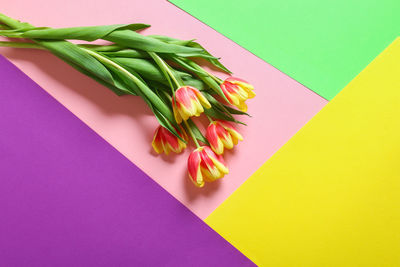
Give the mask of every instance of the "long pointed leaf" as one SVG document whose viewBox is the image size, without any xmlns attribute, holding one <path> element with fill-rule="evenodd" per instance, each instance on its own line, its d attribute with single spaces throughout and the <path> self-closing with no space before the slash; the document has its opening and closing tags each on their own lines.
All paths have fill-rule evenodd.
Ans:
<svg viewBox="0 0 400 267">
<path fill-rule="evenodd" d="M 22 33 L 21 36 L 25 38 L 32 38 L 49 40 L 54 39 L 60 40 L 65 39 L 73 39 L 91 41 L 102 39 L 110 41 L 117 44 L 146 51 L 166 53 L 190 53 L 202 51 L 201 48 L 183 46 L 175 44 L 171 44 L 149 37 L 137 33 L 133 30 L 147 27 L 149 25 L 143 24 L 120 24 L 116 25 L 97 26 L 64 28 L 52 29 L 32 30 Z"/>
<path fill-rule="evenodd" d="M 201 132 L 196 125 L 190 118 L 188 121 L 187 119 L 188 124 L 196 139 L 202 142 L 207 145 L 209 145 L 209 143 L 208 141 Z"/>
<path fill-rule="evenodd" d="M 114 25 L 93 26 L 81 27 L 58 28 L 38 29 L 39 28 L 29 30 L 22 33 L 21 37 L 28 38 L 53 39 L 58 39 L 56 40 L 65 39 L 72 39 L 89 41 L 93 41 L 98 39 L 102 39 L 103 37 L 108 35 L 114 31 L 119 30 L 128 30 L 133 31 L 146 28 L 151 25 L 145 24 L 116 24 Z"/>
<path fill-rule="evenodd" d="M 62 59 L 66 60 L 80 66 L 101 79 L 112 84 L 113 80 L 110 73 L 104 65 L 99 62 L 85 51 L 85 50 L 80 48 L 76 45 L 65 41 L 41 41 L 34 40 L 38 43 L 49 50 L 54 54 Z"/>
<path fill-rule="evenodd" d="M 231 74 L 232 72 L 223 65 L 219 60 L 219 59 L 213 56 L 201 45 L 193 40 L 180 40 L 175 38 L 167 37 L 169 36 L 157 35 L 149 35 L 152 37 L 165 42 L 170 43 L 179 43 L 184 44 L 189 47 L 201 48 L 202 50 L 201 54 L 203 54 L 203 56 L 198 55 L 196 56 L 193 55 L 193 57 L 202 57 L 204 58 L 212 64 L 227 73 Z M 183 56 L 181 55 L 176 55 L 179 56 Z"/>
<path fill-rule="evenodd" d="M 225 72 L 229 74 L 233 73 L 223 65 L 218 59 L 214 58 L 206 58 L 206 60 L 210 62 L 212 64 Z M 200 48 L 207 54 L 211 56 L 211 55 L 203 46 L 196 42 L 193 41 L 188 44 L 189 48 L 190 47 Z"/>
<path fill-rule="evenodd" d="M 166 43 L 153 38 L 142 35 L 133 31 L 125 30 L 120 30 L 112 32 L 108 35 L 103 37 L 103 39 L 119 44 L 124 45 L 128 47 L 139 49 L 150 52 L 171 53 L 191 53 L 201 51 L 203 50 L 200 48 L 195 48 Z"/>
<path fill-rule="evenodd" d="M 111 51 L 103 52 L 103 54 L 108 56 L 110 57 L 114 57 L 133 58 L 150 58 L 150 56 L 146 52 L 138 50 L 132 49 L 122 49 L 124 50 L 115 51 Z"/>
</svg>

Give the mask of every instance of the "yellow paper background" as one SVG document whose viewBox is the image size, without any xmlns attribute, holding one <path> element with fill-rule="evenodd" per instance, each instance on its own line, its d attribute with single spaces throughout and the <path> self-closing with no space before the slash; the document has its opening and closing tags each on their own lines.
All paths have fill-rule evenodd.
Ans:
<svg viewBox="0 0 400 267">
<path fill-rule="evenodd" d="M 400 38 L 398 38 L 360 74 L 333 100 L 232 195 L 206 219 L 207 223 L 257 264 L 261 266 L 400 266 Z"/>
</svg>

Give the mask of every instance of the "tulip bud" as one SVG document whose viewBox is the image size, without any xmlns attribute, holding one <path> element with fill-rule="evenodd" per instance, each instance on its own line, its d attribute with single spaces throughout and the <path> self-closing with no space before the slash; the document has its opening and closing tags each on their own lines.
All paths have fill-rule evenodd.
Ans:
<svg viewBox="0 0 400 267">
<path fill-rule="evenodd" d="M 200 116 L 204 111 L 203 107 L 210 108 L 211 106 L 207 99 L 205 98 L 199 90 L 193 87 L 189 86 L 184 86 L 175 91 L 175 95 L 172 100 L 173 110 L 175 119 L 179 124 L 183 120 L 187 120 L 193 116 Z"/>
<path fill-rule="evenodd" d="M 230 104 L 231 104 L 237 107 L 241 110 L 245 112 L 247 111 L 247 106 L 244 101 L 250 98 L 253 98 L 255 95 L 253 86 L 247 82 L 241 79 L 237 78 L 229 77 L 220 85 L 221 89 L 228 100 Z"/>
<path fill-rule="evenodd" d="M 198 187 L 203 187 L 205 182 L 211 182 L 223 177 L 226 173 L 227 175 L 229 171 L 223 160 L 222 156 L 216 154 L 212 151 L 210 147 L 206 146 L 202 146 L 194 150 L 190 155 L 188 159 L 188 168 L 189 176 L 192 182 Z"/>
<path fill-rule="evenodd" d="M 219 155 L 223 154 L 225 148 L 232 149 L 234 145 L 237 145 L 239 139 L 241 142 L 243 139 L 242 135 L 236 130 L 232 124 L 226 121 L 217 120 L 212 122 L 211 122 L 207 129 L 206 133 L 206 137 L 209 142 L 212 149 L 215 153 Z"/>
<path fill-rule="evenodd" d="M 163 153 L 164 152 L 167 156 L 172 151 L 176 153 L 179 153 L 183 151 L 186 147 L 186 143 L 185 143 L 165 128 L 161 126 L 159 126 L 156 130 L 153 138 L 152 145 L 153 149 L 159 154 Z M 178 134 L 185 140 L 188 140 L 187 136 L 183 129 L 179 129 L 181 130 L 180 134 L 178 130 Z"/>
</svg>

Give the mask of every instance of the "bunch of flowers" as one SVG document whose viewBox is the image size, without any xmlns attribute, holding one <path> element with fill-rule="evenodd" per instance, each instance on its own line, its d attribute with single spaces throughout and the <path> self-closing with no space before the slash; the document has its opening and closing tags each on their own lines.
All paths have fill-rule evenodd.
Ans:
<svg viewBox="0 0 400 267">
<path fill-rule="evenodd" d="M 199 44 L 193 40 L 182 40 L 160 35 L 142 35 L 136 31 L 149 27 L 147 24 L 125 24 L 98 26 L 63 28 L 35 27 L 30 24 L 20 22 L 0 13 L 0 36 L 12 38 L 21 38 L 19 42 L 7 41 L 0 42 L 0 46 L 43 49 L 49 51 L 79 71 L 107 87 L 119 95 L 139 95 L 147 104 L 154 114 L 160 125 L 155 132 L 152 145 L 156 153 L 180 153 L 187 147 L 191 138 L 196 148 L 189 156 L 188 163 L 189 177 L 197 187 L 203 187 L 205 183 L 221 178 L 228 173 L 228 168 L 224 162 L 222 155 L 225 149 L 232 149 L 242 137 L 233 124 L 242 122 L 235 119 L 233 115 L 248 115 L 245 101 L 255 96 L 253 86 L 241 79 L 230 77 L 223 80 L 208 72 L 195 62 L 196 58 L 203 58 L 226 73 L 232 73 Z M 192 119 L 204 113 L 210 121 L 204 136 Z M 109 41 L 107 45 L 89 44 L 76 44 L 66 40 L 81 40 L 91 42 L 99 39 Z"/>
</svg>

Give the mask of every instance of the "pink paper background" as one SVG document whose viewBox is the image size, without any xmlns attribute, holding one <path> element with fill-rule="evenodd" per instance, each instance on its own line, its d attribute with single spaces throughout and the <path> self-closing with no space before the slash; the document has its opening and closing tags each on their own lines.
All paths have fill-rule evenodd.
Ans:
<svg viewBox="0 0 400 267">
<path fill-rule="evenodd" d="M 145 34 L 162 34 L 184 39 L 196 38 L 203 44 L 238 76 L 252 82 L 256 88 L 257 98 L 248 101 L 249 111 L 253 118 L 242 118 L 249 126 L 239 128 L 245 138 L 233 152 L 227 153 L 226 160 L 230 167 L 230 174 L 220 181 L 207 185 L 202 189 L 195 188 L 186 176 L 186 167 L 187 157 L 191 149 L 180 155 L 172 157 L 156 156 L 151 150 L 152 135 L 157 123 L 141 99 L 134 97 L 117 97 L 112 92 L 76 71 L 55 57 L 44 51 L 20 50 L 0 47 L 0 53 L 4 55 L 59 101 L 117 149 L 201 218 L 205 218 L 218 206 L 314 115 L 325 105 L 327 101 L 215 31 L 166 1 L 158 0 L 137 1 L 115 0 L 111 2 L 107 0 L 71 0 L 67 1 L 39 0 L 34 1 L 15 0 L 2 2 L 1 12 L 15 18 L 27 21 L 37 26 L 63 27 L 140 22 L 152 24 L 151 29 L 146 30 Z"/>
</svg>

